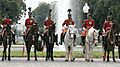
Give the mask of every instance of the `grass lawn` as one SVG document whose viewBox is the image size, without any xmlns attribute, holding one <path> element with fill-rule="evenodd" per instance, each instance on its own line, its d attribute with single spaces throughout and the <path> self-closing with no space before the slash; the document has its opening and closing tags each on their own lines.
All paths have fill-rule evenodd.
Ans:
<svg viewBox="0 0 120 67">
<path fill-rule="evenodd" d="M 27 53 L 25 51 L 24 55 L 22 51 L 11 51 L 11 56 L 14 57 L 26 57 L 27 55 Z M 65 52 L 63 51 L 57 51 L 55 52 L 54 53 L 54 57 L 59 57 L 57 58 L 64 57 L 65 57 Z M 94 52 L 93 53 L 93 57 L 96 58 L 102 58 L 103 54 L 103 52 L 96 51 Z M 81 52 L 76 51 L 75 53 L 74 51 L 74 56 L 78 58 L 84 58 L 84 54 Z M 37 56 L 40 57 L 45 57 L 46 52 L 43 52 L 37 51 Z M 118 52 L 115 52 L 115 57 L 118 57 Z M 31 52 L 31 56 L 34 56 L 34 52 Z M 0 56 L 2 56 L 2 52 L 0 50 Z M 110 57 L 112 57 L 112 53 L 111 52 Z"/>
</svg>

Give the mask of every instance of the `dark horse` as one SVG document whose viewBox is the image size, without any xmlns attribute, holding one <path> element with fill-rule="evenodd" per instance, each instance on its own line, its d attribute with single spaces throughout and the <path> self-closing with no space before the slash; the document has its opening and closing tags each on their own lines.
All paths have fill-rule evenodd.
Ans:
<svg viewBox="0 0 120 67">
<path fill-rule="evenodd" d="M 53 51 L 54 43 L 56 42 L 57 45 L 56 39 L 57 40 L 55 33 L 55 22 L 53 25 L 49 27 L 48 31 L 44 34 L 43 39 L 44 39 L 44 43 L 46 46 L 46 61 L 48 61 L 51 56 L 51 60 L 54 61 L 53 56 Z"/>
<path fill-rule="evenodd" d="M 115 42 L 118 47 L 118 48 L 119 60 L 120 58 L 120 33 L 118 33 L 120 32 L 116 33 L 115 39 L 116 38 Z"/>
<path fill-rule="evenodd" d="M 29 31 L 28 31 L 27 35 L 24 36 L 25 44 L 27 52 L 27 59 L 29 62 L 30 58 L 30 53 L 32 45 L 34 45 L 34 55 L 36 62 L 37 60 L 36 52 L 37 48 L 36 50 L 38 44 L 38 40 L 39 36 L 38 31 L 38 25 L 36 24 L 32 26 L 31 27 Z"/>
<path fill-rule="evenodd" d="M 4 32 L 2 39 L 4 40 L 2 40 L 3 42 L 3 47 L 4 47 L 2 59 L 3 62 L 5 58 L 6 61 L 6 55 L 7 57 L 6 52 L 7 47 L 9 44 L 8 53 L 8 61 L 12 60 L 10 58 L 10 53 L 12 41 L 12 35 L 11 26 L 9 25 L 7 25 Z"/>
<path fill-rule="evenodd" d="M 111 50 L 112 52 L 112 57 L 114 62 L 116 62 L 115 57 L 114 59 L 114 55 L 115 41 L 115 26 L 114 23 L 111 29 L 107 34 L 106 36 L 103 36 L 103 45 L 104 49 L 105 53 L 104 51 L 103 61 L 105 61 L 106 57 L 106 52 L 107 54 L 107 62 L 109 62 L 109 55 Z"/>
</svg>

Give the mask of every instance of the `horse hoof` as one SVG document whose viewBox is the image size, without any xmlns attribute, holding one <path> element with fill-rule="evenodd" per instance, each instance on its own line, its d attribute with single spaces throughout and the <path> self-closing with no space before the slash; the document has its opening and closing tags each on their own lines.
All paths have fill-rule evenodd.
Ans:
<svg viewBox="0 0 120 67">
<path fill-rule="evenodd" d="M 11 61 L 11 59 L 8 59 L 8 61 Z"/>
<path fill-rule="evenodd" d="M 3 61 L 4 61 L 4 59 L 0 60 Z"/>
<path fill-rule="evenodd" d="M 116 62 L 116 60 L 112 60 L 115 62 Z"/>
<path fill-rule="evenodd" d="M 94 62 L 94 60 L 91 60 L 91 62 Z"/>
<path fill-rule="evenodd" d="M 103 58 L 103 61 L 105 61 L 105 58 Z"/>
<path fill-rule="evenodd" d="M 73 62 L 75 59 L 74 57 L 71 61 Z"/>
<path fill-rule="evenodd" d="M 48 59 L 44 60 L 47 61 L 48 61 Z"/>
<path fill-rule="evenodd" d="M 68 60 L 65 60 L 66 63 Z"/>
<path fill-rule="evenodd" d="M 30 59 L 27 59 L 27 61 L 30 61 Z"/>
<path fill-rule="evenodd" d="M 37 61 L 37 59 L 34 60 Z"/>
<path fill-rule="evenodd" d="M 50 59 L 53 61 L 54 61 L 54 59 Z"/>
<path fill-rule="evenodd" d="M 90 60 L 89 59 L 85 59 L 85 61 L 89 62 Z"/>
<path fill-rule="evenodd" d="M 106 61 L 109 62 L 109 60 Z"/>
</svg>

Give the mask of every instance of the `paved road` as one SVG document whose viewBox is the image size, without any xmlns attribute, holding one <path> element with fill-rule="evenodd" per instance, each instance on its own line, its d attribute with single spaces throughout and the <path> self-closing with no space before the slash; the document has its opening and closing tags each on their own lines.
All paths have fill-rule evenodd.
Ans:
<svg viewBox="0 0 120 67">
<path fill-rule="evenodd" d="M 84 58 L 75 58 L 77 59 L 73 62 L 66 62 L 65 63 L 64 58 L 55 58 L 55 61 L 54 62 L 50 61 L 47 61 L 46 63 L 45 58 L 38 58 L 38 61 L 34 61 L 34 58 L 31 59 L 31 61 L 26 61 L 26 58 L 19 58 L 15 57 L 17 58 L 12 58 L 11 57 L 12 61 L 0 61 L 0 67 L 120 67 L 120 61 L 118 58 L 116 63 L 115 63 L 111 61 L 109 62 L 103 62 L 102 59 L 94 59 L 95 62 L 88 62 L 84 61 Z"/>
</svg>

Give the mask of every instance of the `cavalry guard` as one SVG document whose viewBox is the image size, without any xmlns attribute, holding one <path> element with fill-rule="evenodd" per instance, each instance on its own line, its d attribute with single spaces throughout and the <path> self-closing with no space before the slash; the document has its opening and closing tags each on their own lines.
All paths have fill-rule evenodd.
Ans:
<svg viewBox="0 0 120 67">
<path fill-rule="evenodd" d="M 29 9 L 29 13 L 28 11 L 29 19 L 28 17 L 25 21 L 25 25 L 26 29 L 24 33 L 23 31 L 23 35 L 27 35 L 28 31 L 29 31 L 31 26 L 34 24 L 35 24 L 35 22 L 33 18 L 32 19 L 32 14 L 30 6 L 28 9 Z"/>
<path fill-rule="evenodd" d="M 53 56 L 53 51 L 54 43 L 46 42 L 44 42 L 46 46 L 46 61 L 50 60 L 49 59 L 50 57 L 52 61 L 54 61 Z M 51 12 L 52 10 L 50 8 L 48 15 L 48 19 L 44 21 L 44 24 L 45 30 L 43 34 L 44 37 L 47 33 L 48 31 L 48 29 L 52 26 L 53 26 L 54 23 L 52 19 L 51 18 Z M 52 38 L 50 40 L 50 38 L 49 36 L 50 41 Z M 51 31 L 51 33 L 52 33 L 52 32 Z M 46 40 L 45 39 L 45 41 L 46 41 Z M 48 41 L 49 41 L 49 40 L 48 39 Z"/>
<path fill-rule="evenodd" d="M 83 27 L 83 31 L 81 32 L 82 40 L 84 48 L 83 53 L 86 54 L 85 47 L 86 49 L 85 45 L 85 41 L 86 35 L 88 31 L 90 28 L 95 26 L 95 22 L 92 18 L 90 14 L 90 13 L 87 14 L 87 18 L 88 19 L 84 20 Z M 87 58 L 87 56 L 85 60 L 88 61 L 89 61 Z M 93 60 L 92 59 L 92 61 L 93 61 Z"/>
<path fill-rule="evenodd" d="M 85 45 L 85 39 L 87 32 L 90 28 L 95 26 L 95 22 L 92 18 L 89 12 L 87 15 L 87 19 L 84 20 L 83 27 L 83 31 L 81 33 L 82 38 L 83 46 Z M 84 50 L 83 53 L 85 53 Z"/>
<path fill-rule="evenodd" d="M 61 38 L 61 43 L 60 43 L 62 46 L 62 40 L 64 43 L 64 38 L 67 31 L 69 25 L 74 25 L 75 27 L 75 23 L 72 19 L 72 14 L 70 13 L 71 11 L 71 9 L 68 9 L 68 13 L 69 11 L 68 15 L 68 19 L 67 19 L 63 22 L 62 27 L 65 29 L 62 29 Z"/>
<path fill-rule="evenodd" d="M 87 14 L 87 18 L 88 19 L 84 20 L 83 28 L 89 30 L 90 28 L 95 26 L 95 22 L 92 18 L 90 14 L 90 13 Z"/>
<path fill-rule="evenodd" d="M 64 27 L 63 32 L 64 33 L 66 33 L 69 25 L 75 25 L 75 23 L 72 19 L 72 15 L 70 14 L 71 10 L 72 9 L 68 9 L 69 14 L 68 15 L 68 19 L 65 20 L 62 25 Z"/>
<path fill-rule="evenodd" d="M 103 25 L 103 33 L 102 34 L 105 41 L 106 39 L 105 38 L 108 32 L 110 32 L 111 29 L 113 24 L 112 19 L 113 18 L 109 15 L 108 17 L 107 15 L 107 21 L 106 19 Z M 105 61 L 106 57 L 106 52 L 107 48 L 106 50 L 107 46 L 105 42 L 107 41 L 103 42 L 104 43 L 103 47 L 104 45 L 104 49 L 105 53 L 104 51 L 103 61 Z"/>
<path fill-rule="evenodd" d="M 53 21 L 51 18 L 51 11 L 53 10 L 49 10 L 49 14 L 48 19 L 44 21 L 44 24 L 45 30 L 44 34 L 48 31 L 49 27 L 53 25 L 54 22 Z"/>
<path fill-rule="evenodd" d="M 72 14 L 70 13 L 71 12 L 71 9 L 68 9 L 68 11 L 69 13 L 68 13 L 68 19 L 65 20 L 62 25 L 64 27 L 64 29 L 62 29 L 63 31 L 61 35 L 62 35 L 63 40 L 64 40 L 66 33 L 67 32 L 68 28 L 69 25 L 72 25 L 75 26 L 75 22 L 72 20 Z M 69 61 L 69 58 L 71 61 L 74 61 L 76 59 L 74 58 L 72 53 L 73 51 L 71 47 L 71 51 L 68 50 L 69 47 L 68 46 L 66 47 L 66 60 L 65 61 Z M 74 34 L 74 41 L 73 44 L 75 46 L 75 39 L 76 39 L 76 35 Z M 70 56 L 68 56 L 69 54 L 70 53 Z M 71 53 L 70 52 L 71 52 Z"/>
<path fill-rule="evenodd" d="M 5 16 L 7 17 L 3 19 L 3 24 L 2 22 L 3 28 L 1 33 L 2 37 L 7 26 L 7 25 L 11 25 L 10 26 L 14 23 L 12 23 L 12 19 L 9 18 L 9 16 Z M 14 44 L 16 44 L 15 41 L 15 33 L 12 28 L 11 30 L 13 34 L 12 36 L 13 40 L 12 38 Z"/>
</svg>

